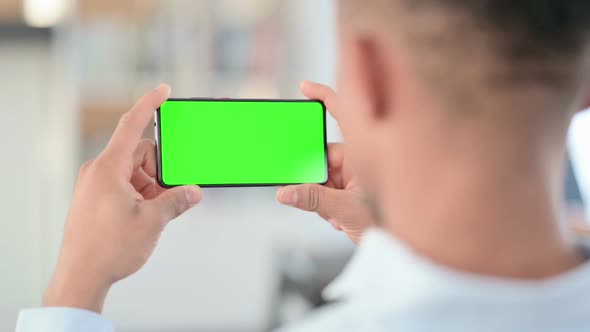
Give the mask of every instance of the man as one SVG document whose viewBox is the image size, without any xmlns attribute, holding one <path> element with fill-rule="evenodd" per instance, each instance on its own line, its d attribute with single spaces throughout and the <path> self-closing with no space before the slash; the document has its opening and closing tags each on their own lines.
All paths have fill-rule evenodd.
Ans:
<svg viewBox="0 0 590 332">
<path fill-rule="evenodd" d="M 340 92 L 337 98 L 328 88 L 308 82 L 302 87 L 307 97 L 323 99 L 340 124 L 347 144 L 330 148 L 331 179 L 327 187 L 308 185 L 282 188 L 277 195 L 282 203 L 318 213 L 361 245 L 348 268 L 326 291 L 327 297 L 340 302 L 322 311 L 292 331 L 590 331 L 590 264 L 561 224 L 563 171 L 565 162 L 566 133 L 572 117 L 583 105 L 589 85 L 590 2 L 586 0 L 489 0 L 469 1 L 447 0 L 341 0 L 341 45 Z M 165 191 L 154 184 L 155 162 L 153 142 L 139 140 L 143 129 L 150 121 L 153 110 L 169 96 L 169 88 L 161 87 L 145 96 L 121 121 L 104 153 L 82 168 L 68 220 L 61 255 L 41 308 L 22 312 L 18 331 L 112 331 L 112 325 L 98 315 L 111 285 L 137 271 L 147 261 L 165 224 L 199 202 L 202 192 L 194 186 Z M 365 231 L 373 219 L 378 228 Z"/>
</svg>

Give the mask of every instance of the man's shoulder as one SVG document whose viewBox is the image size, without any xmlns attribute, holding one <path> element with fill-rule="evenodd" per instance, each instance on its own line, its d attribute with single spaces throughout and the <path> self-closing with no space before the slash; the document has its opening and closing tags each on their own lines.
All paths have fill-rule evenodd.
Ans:
<svg viewBox="0 0 590 332">
<path fill-rule="evenodd" d="M 583 308 L 569 308 L 565 310 L 558 302 L 551 306 L 542 305 L 529 307 L 518 304 L 503 303 L 507 307 L 498 307 L 498 303 L 493 304 L 477 301 L 466 303 L 458 299 L 446 301 L 431 303 L 402 308 L 396 308 L 388 305 L 384 306 L 373 301 L 348 301 L 328 306 L 314 312 L 302 322 L 282 329 L 276 332 L 381 332 L 388 331 L 411 332 L 429 332 L 435 329 L 440 332 L 449 332 L 474 331 L 485 332 L 508 331 L 520 332 L 539 331 L 560 331 L 583 332 L 590 331 L 590 321 L 582 314 Z"/>
<path fill-rule="evenodd" d="M 313 332 L 360 331 L 374 332 L 389 331 L 390 324 L 384 321 L 380 310 L 354 302 L 341 302 L 326 306 L 312 313 L 302 322 L 283 328 L 276 332 Z"/>
</svg>

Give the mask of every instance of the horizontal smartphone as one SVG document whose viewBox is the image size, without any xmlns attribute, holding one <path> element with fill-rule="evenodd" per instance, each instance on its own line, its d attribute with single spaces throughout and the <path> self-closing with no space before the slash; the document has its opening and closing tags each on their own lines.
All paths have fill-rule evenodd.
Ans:
<svg viewBox="0 0 590 332">
<path fill-rule="evenodd" d="M 171 187 L 183 185 L 198 185 L 204 187 L 270 186 L 309 183 L 323 184 L 328 180 L 326 126 L 326 110 L 323 102 L 310 100 L 176 99 L 168 99 L 156 112 L 155 120 L 157 148 L 158 182 L 162 187 Z"/>
</svg>

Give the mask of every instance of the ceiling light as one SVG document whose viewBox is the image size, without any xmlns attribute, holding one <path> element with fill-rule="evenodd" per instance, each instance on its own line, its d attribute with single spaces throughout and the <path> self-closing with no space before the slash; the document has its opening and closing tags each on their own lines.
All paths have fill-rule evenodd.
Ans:
<svg viewBox="0 0 590 332">
<path fill-rule="evenodd" d="M 60 23 L 66 15 L 69 5 L 69 0 L 24 0 L 24 17 L 25 21 L 29 26 L 34 27 L 45 28 L 54 26 Z"/>
</svg>

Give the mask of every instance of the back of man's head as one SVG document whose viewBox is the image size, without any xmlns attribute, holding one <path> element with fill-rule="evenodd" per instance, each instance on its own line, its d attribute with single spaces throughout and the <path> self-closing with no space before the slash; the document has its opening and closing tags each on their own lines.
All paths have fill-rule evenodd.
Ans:
<svg viewBox="0 0 590 332">
<path fill-rule="evenodd" d="M 458 22 L 463 21 L 473 25 L 471 29 L 478 28 L 484 33 L 489 35 L 499 48 L 506 52 L 503 54 L 514 59 L 535 59 L 563 56 L 570 56 L 581 51 L 582 47 L 587 41 L 590 28 L 590 2 L 583 0 L 522 0 L 516 1 L 504 0 L 376 0 L 385 3 L 389 2 L 401 4 L 409 11 L 417 12 L 421 10 L 436 9 L 442 10 L 446 15 L 456 16 Z M 419 22 L 419 24 L 428 25 L 428 22 Z M 465 39 L 464 43 L 470 43 Z"/>
<path fill-rule="evenodd" d="M 590 0 L 341 0 L 341 50 L 338 118 L 346 141 L 347 155 L 384 226 L 418 251 L 443 264 L 480 273 L 514 277 L 546 277 L 578 263 L 577 258 L 562 240 L 557 225 L 559 219 L 567 132 L 573 114 L 582 107 L 590 86 Z"/>
<path fill-rule="evenodd" d="M 411 50 L 417 66 L 428 82 L 432 83 L 440 92 L 446 93 L 445 98 L 473 108 L 477 105 L 468 102 L 470 94 L 476 100 L 479 94 L 476 89 L 493 89 L 497 91 L 507 90 L 513 92 L 518 89 L 534 87 L 541 88 L 548 92 L 572 94 L 584 78 L 585 62 L 590 34 L 590 1 L 583 0 L 358 0 L 343 0 L 344 24 L 372 24 L 382 30 L 387 30 L 404 39 Z"/>
<path fill-rule="evenodd" d="M 477 232 L 483 229 L 474 226 L 487 224 L 487 231 L 466 238 L 481 245 L 490 239 L 493 227 L 503 227 L 514 219 L 534 221 L 534 225 L 552 224 L 559 208 L 567 129 L 575 112 L 581 109 L 590 89 L 590 0 L 340 0 L 341 42 L 339 120 L 347 145 L 347 153 L 366 191 L 373 196 L 381 215 L 396 227 L 398 235 L 405 232 L 407 242 L 427 244 L 443 237 L 452 238 L 466 229 Z M 520 230 L 509 233 L 506 228 L 494 234 L 519 234 Z M 460 232 L 445 234 L 463 227 Z"/>
</svg>

